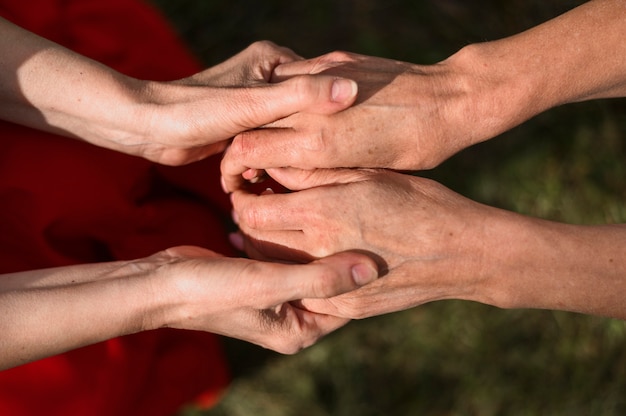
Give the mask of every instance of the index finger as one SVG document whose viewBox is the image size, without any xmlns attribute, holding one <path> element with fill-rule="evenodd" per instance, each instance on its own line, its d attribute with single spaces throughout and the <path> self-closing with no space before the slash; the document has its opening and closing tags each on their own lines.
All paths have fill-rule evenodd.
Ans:
<svg viewBox="0 0 626 416">
<path fill-rule="evenodd" d="M 312 137 L 289 128 L 269 128 L 248 131 L 237 135 L 225 153 L 221 163 L 222 185 L 226 192 L 231 192 L 244 187 L 245 181 L 242 174 L 248 170 L 264 170 L 273 168 L 294 167 L 301 169 L 323 168 L 338 167 L 341 161 L 336 152 L 325 148 L 321 137 Z M 328 157 L 329 153 L 336 157 Z"/>
</svg>

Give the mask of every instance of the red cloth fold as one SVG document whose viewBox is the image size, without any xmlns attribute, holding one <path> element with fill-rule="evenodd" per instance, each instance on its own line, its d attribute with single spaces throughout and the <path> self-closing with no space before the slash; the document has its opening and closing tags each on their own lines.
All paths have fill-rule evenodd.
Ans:
<svg viewBox="0 0 626 416">
<path fill-rule="evenodd" d="M 159 166 L 144 160 L 8 123 L 0 123 L 0 273 L 48 267 L 142 257 L 165 248 L 182 244 L 198 245 L 229 255 L 233 254 L 226 238 L 225 225 L 230 203 L 219 187 L 219 159 L 213 158 L 188 166 L 175 168 Z M 191 399 L 201 400 L 203 405 L 212 405 L 226 386 L 229 377 L 217 336 L 208 333 L 171 330 L 157 330 L 119 338 L 0 372 L 0 415 L 170 415 Z M 129 75 L 144 79 L 169 80 L 184 77 L 197 71 L 199 66 L 156 11 L 137 0 L 31 0 L 23 2 L 0 0 L 0 15 L 25 28 Z"/>
</svg>

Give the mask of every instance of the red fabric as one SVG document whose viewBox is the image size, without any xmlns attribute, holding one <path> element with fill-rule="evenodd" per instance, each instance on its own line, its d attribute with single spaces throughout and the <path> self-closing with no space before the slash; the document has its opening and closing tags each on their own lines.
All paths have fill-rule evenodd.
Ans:
<svg viewBox="0 0 626 416">
<path fill-rule="evenodd" d="M 165 168 L 137 158 L 98 148 L 78 141 L 55 136 L 8 123 L 0 123 L 0 273 L 72 264 L 136 258 L 179 244 L 199 245 L 226 254 L 232 254 L 224 228 L 229 212 L 228 200 L 219 188 L 218 173 L 219 161 L 215 158 L 181 168 Z M 186 402 L 199 398 L 205 406 L 213 404 L 225 387 L 229 377 L 217 337 L 203 332 L 160 330 L 127 336 L 0 372 L 0 415 L 170 415 Z M 199 67 L 162 19 L 152 8 L 136 0 L 0 0 L 0 15 L 23 27 L 132 76 L 148 79 L 175 79 L 194 73 Z"/>
</svg>

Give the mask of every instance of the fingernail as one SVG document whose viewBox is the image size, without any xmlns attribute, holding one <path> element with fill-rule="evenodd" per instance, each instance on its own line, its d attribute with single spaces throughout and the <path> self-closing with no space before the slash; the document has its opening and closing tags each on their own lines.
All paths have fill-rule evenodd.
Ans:
<svg viewBox="0 0 626 416">
<path fill-rule="evenodd" d="M 378 277 L 378 271 L 368 265 L 362 264 L 358 264 L 353 266 L 351 270 L 353 279 L 357 285 L 362 286 L 367 284 L 377 279 Z"/>
<path fill-rule="evenodd" d="M 261 195 L 267 195 L 274 194 L 273 188 L 269 187 L 265 189 L 266 190 L 262 192 Z"/>
<path fill-rule="evenodd" d="M 234 247 L 240 251 L 244 251 L 244 241 L 243 236 L 239 233 L 230 233 L 228 236 L 230 242 Z"/>
<path fill-rule="evenodd" d="M 343 79 L 336 79 L 333 83 L 331 91 L 331 101 L 336 102 L 342 103 L 349 100 L 353 98 L 357 93 L 358 88 L 357 83 L 351 80 L 341 78 Z"/>
<path fill-rule="evenodd" d="M 225 180 L 223 176 L 220 176 L 220 182 L 222 189 L 225 193 L 229 193 L 228 189 L 227 188 Z"/>
<path fill-rule="evenodd" d="M 250 168 L 243 172 L 242 177 L 247 180 L 251 180 L 256 177 L 258 176 L 258 171 L 259 170 Z"/>
</svg>

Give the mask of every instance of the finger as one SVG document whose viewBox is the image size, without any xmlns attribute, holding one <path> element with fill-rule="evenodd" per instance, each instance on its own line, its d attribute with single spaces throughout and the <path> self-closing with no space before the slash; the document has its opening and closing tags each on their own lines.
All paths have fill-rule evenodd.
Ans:
<svg viewBox="0 0 626 416">
<path fill-rule="evenodd" d="M 328 69 L 343 65 L 350 62 L 354 62 L 358 57 L 358 55 L 337 51 L 311 59 L 292 62 L 277 66 L 274 70 L 271 80 L 273 82 L 278 82 L 300 74 L 318 74 Z"/>
<path fill-rule="evenodd" d="M 292 129 L 270 128 L 246 131 L 236 136 L 225 153 L 221 163 L 221 171 L 223 179 L 223 185 L 227 191 L 233 191 L 242 188 L 245 183 L 243 174 L 248 171 L 260 172 L 268 168 L 275 168 L 289 166 L 293 166 L 301 168 L 319 168 L 334 167 L 336 163 L 342 164 L 342 158 L 331 149 L 326 149 L 321 137 L 316 137 L 303 133 L 299 133 Z"/>
<path fill-rule="evenodd" d="M 336 296 L 354 290 L 375 280 L 378 276 L 378 269 L 374 260 L 362 254 L 353 252 L 343 252 L 303 265 L 290 265 L 256 262 L 249 262 L 245 272 L 250 275 L 250 281 L 254 281 L 263 286 L 263 290 L 257 290 L 258 294 L 253 301 L 255 307 L 265 309 L 288 302 L 305 298 L 326 298 Z"/>
<path fill-rule="evenodd" d="M 240 100 L 244 105 L 240 110 L 243 120 L 249 119 L 247 127 L 252 128 L 265 125 L 298 112 L 306 112 L 316 114 L 332 114 L 348 107 L 353 104 L 356 99 L 358 88 L 356 82 L 348 79 L 322 75 L 318 76 L 297 76 L 283 82 L 272 84 L 264 84 L 258 87 L 240 90 L 245 100 Z"/>
<path fill-rule="evenodd" d="M 263 232 L 264 240 L 259 240 L 253 239 L 240 232 L 229 234 L 229 240 L 234 247 L 243 252 L 250 258 L 255 260 L 271 262 L 279 262 L 285 264 L 298 264 L 307 263 L 315 259 L 314 257 L 303 251 L 290 248 L 296 245 L 294 239 L 297 238 L 294 232 Z"/>
<path fill-rule="evenodd" d="M 324 336 L 348 323 L 349 319 L 326 315 L 317 314 L 299 309 L 289 304 L 281 305 L 280 312 L 269 310 L 259 311 L 251 317 L 251 321 L 258 321 L 256 327 L 264 329 L 256 333 L 257 339 L 253 341 L 267 348 L 283 354 L 294 354 L 314 344 Z"/>
<path fill-rule="evenodd" d="M 346 325 L 351 320 L 347 318 L 315 313 L 292 306 L 294 311 L 294 315 L 298 318 L 298 327 L 303 328 L 303 336 L 302 347 L 306 348 L 316 343 L 319 339 L 340 328 Z"/>
<path fill-rule="evenodd" d="M 323 186 L 344 184 L 362 181 L 370 178 L 376 170 L 366 169 L 313 169 L 309 170 L 294 168 L 268 168 L 265 172 L 274 180 L 290 190 L 303 190 Z"/>
<path fill-rule="evenodd" d="M 307 216 L 311 214 L 305 209 L 301 208 L 308 205 L 307 200 L 308 196 L 302 193 L 284 194 L 255 195 L 244 191 L 236 191 L 231 196 L 231 200 L 237 219 L 239 227 L 245 231 L 250 230 L 277 231 L 289 231 L 300 232 L 302 229 L 302 224 L 310 221 Z"/>
<path fill-rule="evenodd" d="M 323 143 L 321 136 L 301 134 L 291 129 L 260 129 L 245 132 L 237 135 L 225 153 L 221 163 L 222 182 L 225 190 L 230 192 L 244 187 L 245 181 L 243 174 L 249 171 L 255 171 L 259 173 L 270 168 L 296 167 L 301 169 L 330 168 L 345 166 L 352 166 L 353 161 L 349 160 L 354 156 L 346 149 L 337 149 L 328 143 Z M 331 182 L 331 177 L 328 173 L 327 181 Z M 297 187 L 286 186 L 291 189 L 296 189 Z M 345 178 L 344 182 L 351 181 Z M 250 175 L 245 178 L 250 180 Z M 300 176 L 307 174 L 303 172 Z"/>
</svg>

